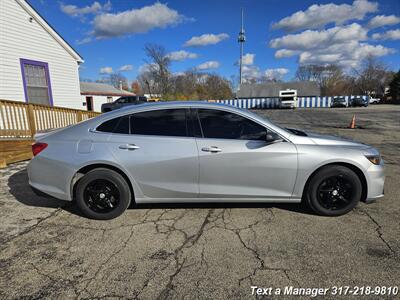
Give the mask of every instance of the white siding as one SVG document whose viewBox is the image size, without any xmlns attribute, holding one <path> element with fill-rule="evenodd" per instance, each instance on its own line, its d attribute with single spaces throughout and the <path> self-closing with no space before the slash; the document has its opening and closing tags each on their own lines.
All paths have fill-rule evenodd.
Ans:
<svg viewBox="0 0 400 300">
<path fill-rule="evenodd" d="M 39 61 L 48 63 L 50 80 L 52 91 L 53 102 L 54 106 L 59 106 L 73 108 L 81 108 L 78 66 L 77 61 L 40 25 L 34 20 L 30 23 L 30 15 L 14 0 L 0 0 L 0 99 L 4 99 L 21 101 L 25 101 L 25 98 L 20 65 L 20 58 Z"/>
<path fill-rule="evenodd" d="M 86 103 L 86 97 L 93 97 L 93 103 L 94 111 L 97 112 L 101 112 L 101 106 L 103 103 L 107 103 L 107 97 L 111 97 L 111 96 L 101 96 L 95 95 L 97 96 L 86 95 L 82 95 L 80 105 L 81 105 L 80 109 L 85 110 L 86 110 L 86 106 L 82 104 L 85 103 Z M 119 96 L 112 96 L 112 100 L 113 101 L 121 97 Z"/>
</svg>

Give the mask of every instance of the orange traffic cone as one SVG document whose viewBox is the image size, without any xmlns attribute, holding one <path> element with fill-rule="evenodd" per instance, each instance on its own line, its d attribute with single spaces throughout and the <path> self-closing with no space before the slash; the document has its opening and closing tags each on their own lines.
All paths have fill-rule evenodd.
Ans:
<svg viewBox="0 0 400 300">
<path fill-rule="evenodd" d="M 350 130 L 351 129 L 355 129 L 356 127 L 355 123 L 356 119 L 355 115 L 353 115 L 351 122 L 349 125 Z"/>
</svg>

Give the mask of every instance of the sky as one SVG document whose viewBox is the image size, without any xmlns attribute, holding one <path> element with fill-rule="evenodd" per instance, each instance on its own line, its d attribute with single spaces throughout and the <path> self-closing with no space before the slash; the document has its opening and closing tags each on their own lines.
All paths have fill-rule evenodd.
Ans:
<svg viewBox="0 0 400 300">
<path fill-rule="evenodd" d="M 27 0 L 31 5 L 42 15 L 83 58 L 85 62 L 80 66 L 80 78 L 94 80 L 113 72 L 119 72 L 132 81 L 146 67 L 146 59 L 143 48 L 148 43 L 155 43 L 165 47 L 172 61 L 172 71 L 177 74 L 192 69 L 220 74 L 228 79 L 238 75 L 239 44 L 237 40 L 240 29 L 240 14 L 243 7 L 246 38 L 244 46 L 243 71 L 246 78 L 264 77 L 285 80 L 293 80 L 298 64 L 339 64 L 348 72 L 360 66 L 360 61 L 370 55 L 378 57 L 391 69 L 396 71 L 400 69 L 400 0 L 382 0 L 378 1 L 360 0 L 351 1 L 295 0 L 173 0 L 165 1 L 135 0 Z"/>
</svg>

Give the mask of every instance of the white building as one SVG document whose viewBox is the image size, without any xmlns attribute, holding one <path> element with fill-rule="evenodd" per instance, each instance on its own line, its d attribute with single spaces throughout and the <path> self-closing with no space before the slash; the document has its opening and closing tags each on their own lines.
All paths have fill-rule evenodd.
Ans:
<svg viewBox="0 0 400 300">
<path fill-rule="evenodd" d="M 80 109 L 91 111 L 101 112 L 101 104 L 106 103 L 112 102 L 118 98 L 124 96 L 135 96 L 135 94 L 122 90 L 117 89 L 109 84 L 89 82 L 80 82 L 81 96 L 81 105 Z"/>
<path fill-rule="evenodd" d="M 78 67 L 83 61 L 82 57 L 24 0 L 0 0 L 0 99 L 11 100 L 73 108 L 82 108 L 80 92 Z"/>
</svg>

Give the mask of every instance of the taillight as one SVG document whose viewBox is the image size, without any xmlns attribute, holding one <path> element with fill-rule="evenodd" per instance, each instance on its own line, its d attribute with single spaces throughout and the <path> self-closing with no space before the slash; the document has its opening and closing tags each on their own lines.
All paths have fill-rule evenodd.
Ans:
<svg viewBox="0 0 400 300">
<path fill-rule="evenodd" d="M 39 143 L 41 142 L 33 144 L 32 145 L 32 151 L 34 156 L 36 156 L 38 154 L 48 146 L 48 144 L 46 143 Z"/>
</svg>

